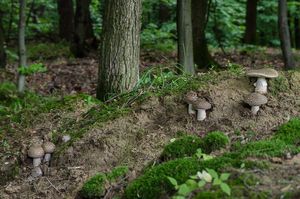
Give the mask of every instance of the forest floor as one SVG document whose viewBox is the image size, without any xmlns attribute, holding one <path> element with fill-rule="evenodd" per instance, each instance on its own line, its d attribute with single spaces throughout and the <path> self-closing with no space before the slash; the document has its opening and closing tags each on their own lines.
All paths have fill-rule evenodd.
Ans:
<svg viewBox="0 0 300 199">
<path fill-rule="evenodd" d="M 70 59 L 60 58 L 44 61 L 49 71 L 28 78 L 28 86 L 36 92 L 45 96 L 56 95 L 61 95 L 60 99 L 48 109 L 29 111 L 15 121 L 10 118 L 2 118 L 1 125 L 4 131 L 1 135 L 0 159 L 1 163 L 0 177 L 0 198 L 74 198 L 84 182 L 98 172 L 108 171 L 119 165 L 127 165 L 130 169 L 128 176 L 129 181 L 133 179 L 150 163 L 156 160 L 162 151 L 164 146 L 181 131 L 202 137 L 209 132 L 217 130 L 225 132 L 229 136 L 231 143 L 239 142 L 244 143 L 271 137 L 279 126 L 295 117 L 300 117 L 300 71 L 287 72 L 281 71 L 283 64 L 280 57 L 280 51 L 275 49 L 264 49 L 249 52 L 245 50 L 233 51 L 225 55 L 221 53 L 214 53 L 215 58 L 224 68 L 218 72 L 212 70 L 205 74 L 200 71 L 192 81 L 196 81 L 197 88 L 193 88 L 198 94 L 212 103 L 213 107 L 205 121 L 200 122 L 187 114 L 186 105 L 181 98 L 191 87 L 184 87 L 178 90 L 173 88 L 155 95 L 144 95 L 144 90 L 139 90 L 132 96 L 119 103 L 117 98 L 105 104 L 100 104 L 85 95 L 74 95 L 79 93 L 95 94 L 97 79 L 97 60 L 93 58 L 79 59 Z M 269 169 L 236 170 L 231 172 L 255 175 L 257 181 L 251 186 L 244 182 L 249 192 L 267 192 L 275 197 L 283 197 L 286 192 L 295 192 L 300 189 L 300 154 L 287 155 L 280 157 L 252 158 L 256 161 L 266 161 Z M 253 80 L 245 76 L 245 70 L 249 68 L 267 66 L 274 67 L 280 71 L 280 78 L 270 81 L 270 91 L 267 95 L 268 102 L 255 117 L 250 114 L 249 107 L 243 103 L 244 96 L 253 92 Z M 49 168 L 44 168 L 46 175 L 38 179 L 30 179 L 31 160 L 27 158 L 26 150 L 31 143 L 42 140 L 46 135 L 56 141 L 58 150 Z M 166 68 L 174 66 L 175 54 L 160 56 L 147 52 L 142 55 L 142 70 L 160 65 Z M 7 74 L 0 79 L 14 80 L 15 69 L 11 65 Z M 62 135 L 70 135 L 72 140 L 63 144 Z M 172 79 L 172 84 L 183 81 L 190 81 L 190 79 Z M 299 66 L 300 55 L 297 51 L 297 62 Z"/>
</svg>

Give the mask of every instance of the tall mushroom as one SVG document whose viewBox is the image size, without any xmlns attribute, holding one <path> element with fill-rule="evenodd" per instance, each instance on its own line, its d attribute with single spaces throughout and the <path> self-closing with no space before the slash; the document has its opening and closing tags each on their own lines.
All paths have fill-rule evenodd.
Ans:
<svg viewBox="0 0 300 199">
<path fill-rule="evenodd" d="M 193 104 L 192 106 L 193 102 L 195 102 L 198 98 L 197 93 L 193 91 L 188 92 L 185 96 L 184 99 L 184 100 L 187 104 L 188 102 L 188 114 L 195 114 L 195 111 L 193 109 Z"/>
<path fill-rule="evenodd" d="M 199 121 L 203 121 L 206 117 L 206 110 L 211 109 L 211 104 L 205 100 L 203 99 L 197 99 L 197 100 L 193 102 L 193 105 L 197 111 L 197 120 Z"/>
<path fill-rule="evenodd" d="M 262 94 L 268 93 L 267 92 L 267 86 L 268 86 L 266 78 L 274 78 L 278 77 L 278 73 L 276 70 L 269 68 L 263 68 L 261 69 L 251 70 L 247 72 L 247 76 L 252 77 L 257 77 L 257 80 L 255 84 L 254 83 L 255 88 L 255 92 Z"/>
<path fill-rule="evenodd" d="M 41 160 L 44 155 L 44 151 L 41 145 L 36 144 L 32 146 L 31 146 L 28 151 L 28 156 L 32 158 L 33 158 L 33 167 L 31 174 L 33 177 L 37 177 L 42 175 L 43 174 L 41 168 L 40 169 Z"/>
<path fill-rule="evenodd" d="M 50 162 L 51 156 L 51 155 L 54 151 L 55 150 L 55 146 L 52 142 L 46 141 L 48 142 L 43 143 L 42 148 L 43 148 L 45 152 L 44 163 L 46 163 Z"/>
<path fill-rule="evenodd" d="M 265 97 L 265 96 L 258 93 L 252 93 L 246 97 L 244 101 L 251 106 L 251 112 L 253 115 L 257 115 L 257 113 L 259 110 L 261 105 L 263 105 L 267 103 L 268 101 L 267 97 Z"/>
</svg>

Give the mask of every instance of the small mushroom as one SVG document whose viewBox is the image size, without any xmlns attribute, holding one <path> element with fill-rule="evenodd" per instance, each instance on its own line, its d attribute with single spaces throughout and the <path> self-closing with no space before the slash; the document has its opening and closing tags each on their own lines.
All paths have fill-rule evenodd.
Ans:
<svg viewBox="0 0 300 199">
<path fill-rule="evenodd" d="M 246 97 L 244 101 L 251 106 L 251 112 L 253 115 L 257 115 L 257 113 L 259 110 L 260 106 L 266 104 L 268 100 L 265 96 L 258 93 L 252 93 Z"/>
<path fill-rule="evenodd" d="M 36 144 L 32 146 L 31 146 L 28 151 L 28 156 L 32 158 L 33 158 L 33 165 L 34 167 L 38 167 L 40 165 L 42 157 L 44 156 L 44 151 L 42 147 L 41 146 L 41 145 Z"/>
<path fill-rule="evenodd" d="M 205 100 L 203 99 L 199 99 L 194 102 L 193 101 L 193 105 L 197 111 L 197 120 L 199 121 L 203 121 L 206 117 L 206 110 L 211 109 L 211 104 Z"/>
<path fill-rule="evenodd" d="M 188 102 L 188 114 L 195 114 L 195 112 L 192 107 L 194 106 L 192 105 L 194 101 L 195 102 L 198 98 L 197 93 L 193 91 L 188 92 L 185 96 L 184 99 L 184 100 L 187 104 Z"/>
<path fill-rule="evenodd" d="M 268 93 L 267 92 L 267 88 L 268 84 L 267 83 L 266 78 L 274 78 L 278 77 L 278 73 L 276 70 L 269 68 L 263 68 L 261 69 L 251 70 L 247 72 L 247 76 L 252 77 L 256 77 L 258 78 L 255 84 L 254 83 L 255 88 L 255 92 L 262 94 Z"/>
<path fill-rule="evenodd" d="M 48 141 L 48 142 L 43 143 L 42 147 L 45 152 L 44 163 L 50 162 L 51 156 L 51 155 L 54 151 L 55 149 L 55 145 L 51 142 Z"/>
<path fill-rule="evenodd" d="M 38 167 L 34 167 L 31 172 L 31 176 L 35 178 L 43 175 L 43 173 L 39 165 Z"/>
</svg>

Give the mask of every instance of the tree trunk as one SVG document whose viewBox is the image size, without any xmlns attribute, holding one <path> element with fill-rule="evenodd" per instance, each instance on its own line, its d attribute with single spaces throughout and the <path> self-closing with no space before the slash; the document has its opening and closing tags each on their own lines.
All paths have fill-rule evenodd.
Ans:
<svg viewBox="0 0 300 199">
<path fill-rule="evenodd" d="M 162 26 L 163 23 L 168 22 L 171 18 L 171 11 L 169 7 L 161 0 L 159 2 L 158 14 L 158 18 L 160 26 Z"/>
<path fill-rule="evenodd" d="M 25 38 L 25 30 L 26 16 L 25 11 L 26 13 L 26 0 L 19 0 L 20 7 L 19 8 L 19 67 L 27 67 L 26 53 Z M 18 81 L 18 91 L 21 93 L 23 93 L 25 89 L 25 76 L 21 74 L 19 74 Z"/>
<path fill-rule="evenodd" d="M 290 40 L 290 36 L 288 24 L 287 13 L 287 1 L 285 0 L 278 0 L 279 4 L 278 9 L 279 7 L 278 14 L 279 30 L 281 46 L 284 61 L 286 69 L 293 69 L 295 66 L 294 60 L 292 52 Z"/>
<path fill-rule="evenodd" d="M 59 16 L 59 34 L 61 39 L 65 39 L 67 41 L 72 41 L 72 35 L 74 31 L 74 13 L 73 0 L 57 0 L 57 4 Z"/>
<path fill-rule="evenodd" d="M 296 16 L 294 20 L 295 26 L 294 24 L 295 43 L 295 47 L 298 49 L 300 49 L 300 23 L 299 16 Z"/>
<path fill-rule="evenodd" d="M 94 39 L 95 41 L 94 36 L 92 24 L 89 7 L 91 0 L 76 0 L 76 4 L 75 23 L 75 30 L 73 38 L 73 45 L 71 49 L 75 56 L 78 57 L 82 57 L 86 56 L 89 50 L 89 48 L 93 45 Z"/>
<path fill-rule="evenodd" d="M 184 72 L 191 74 L 195 74 L 194 65 L 193 44 L 192 21 L 191 17 L 192 13 L 191 4 L 192 0 L 177 0 L 177 21 L 178 43 L 178 53 L 179 63 L 182 68 Z"/>
<path fill-rule="evenodd" d="M 133 89 L 138 81 L 139 77 L 140 42 L 141 0 L 110 0 L 105 2 L 104 9 L 103 26 L 102 39 L 100 51 L 99 80 L 98 79 L 97 98 L 103 100 L 104 100 L 113 95 L 119 94 Z"/>
<path fill-rule="evenodd" d="M 5 43 L 5 37 L 3 28 L 2 24 L 3 12 L 4 11 L 0 10 L 0 68 L 5 68 L 6 64 L 6 60 L 5 45 L 4 47 Z"/>
<path fill-rule="evenodd" d="M 207 22 L 208 8 L 208 0 L 192 0 L 192 15 L 193 37 L 193 43 L 194 61 L 198 68 L 207 68 L 215 62 L 209 53 L 206 39 L 205 35 L 205 31 Z"/>
<path fill-rule="evenodd" d="M 255 44 L 256 40 L 256 28 L 257 10 L 257 6 L 258 0 L 247 0 L 246 18 L 246 28 L 244 38 L 244 43 L 251 44 Z"/>
</svg>

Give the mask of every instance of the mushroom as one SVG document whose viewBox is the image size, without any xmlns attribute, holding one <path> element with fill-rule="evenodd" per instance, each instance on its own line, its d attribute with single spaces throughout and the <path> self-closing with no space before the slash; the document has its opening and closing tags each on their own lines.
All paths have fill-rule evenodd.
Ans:
<svg viewBox="0 0 300 199">
<path fill-rule="evenodd" d="M 185 96 L 184 99 L 184 100 L 187 104 L 188 102 L 188 114 L 195 114 L 195 112 L 192 108 L 193 104 L 192 106 L 193 102 L 195 102 L 198 98 L 197 93 L 193 91 L 188 92 Z"/>
<path fill-rule="evenodd" d="M 33 158 L 33 165 L 34 167 L 38 167 L 40 165 L 42 157 L 44 156 L 44 151 L 42 147 L 40 146 L 42 145 L 35 144 L 29 148 L 28 152 L 28 156 L 32 158 Z"/>
<path fill-rule="evenodd" d="M 251 111 L 253 115 L 257 115 L 257 113 L 259 110 L 260 106 L 266 104 L 268 100 L 264 95 L 257 93 L 252 93 L 246 97 L 244 101 L 251 106 Z"/>
<path fill-rule="evenodd" d="M 45 152 L 44 163 L 49 162 L 51 158 L 51 153 L 53 153 L 55 149 L 55 145 L 51 142 L 48 141 L 48 142 L 43 143 L 42 147 Z"/>
<path fill-rule="evenodd" d="M 206 117 L 206 110 L 211 109 L 211 104 L 205 100 L 203 99 L 197 99 L 197 100 L 193 102 L 193 105 L 197 111 L 197 120 L 199 121 L 203 121 Z"/>
<path fill-rule="evenodd" d="M 36 177 L 42 176 L 43 174 L 43 173 L 40 167 L 38 166 L 39 167 L 34 167 L 31 172 L 31 176 L 35 178 Z"/>
<path fill-rule="evenodd" d="M 263 68 L 261 69 L 251 70 L 247 72 L 247 76 L 252 77 L 256 77 L 258 78 L 255 84 L 253 85 L 257 88 L 255 88 L 255 92 L 262 94 L 267 93 L 267 83 L 266 78 L 274 78 L 278 77 L 278 73 L 276 70 L 269 68 Z"/>
</svg>

